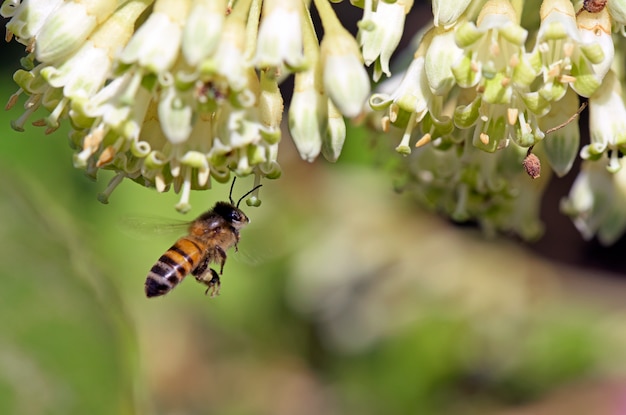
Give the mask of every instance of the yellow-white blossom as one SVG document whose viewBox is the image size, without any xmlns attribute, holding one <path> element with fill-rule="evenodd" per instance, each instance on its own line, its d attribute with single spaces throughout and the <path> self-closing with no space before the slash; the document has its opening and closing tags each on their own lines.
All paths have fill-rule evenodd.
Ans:
<svg viewBox="0 0 626 415">
<path fill-rule="evenodd" d="M 476 87 L 477 93 L 470 104 L 459 107 L 455 115 L 457 124 L 465 126 L 475 125 L 473 145 L 486 151 L 493 152 L 509 145 L 511 140 L 523 147 L 528 147 L 543 139 L 543 133 L 537 126 L 537 116 L 544 115 L 548 110 L 547 105 L 534 102 L 530 87 L 537 75 L 532 64 L 527 58 L 524 45 L 527 37 L 527 31 L 517 24 L 518 18 L 515 11 L 507 0 L 490 0 L 483 8 L 475 25 L 469 22 L 461 25 L 456 32 L 457 43 L 464 51 L 464 56 L 451 68 L 459 85 L 466 88 Z"/>
<path fill-rule="evenodd" d="M 621 166 L 616 169 L 618 173 L 610 173 L 605 167 L 608 161 L 604 158 L 596 161 L 585 160 L 567 198 L 561 201 L 561 210 L 571 217 L 576 227 L 585 239 L 590 239 L 596 235 L 601 243 L 609 245 L 615 242 L 626 230 L 626 211 L 623 207 L 626 203 L 626 168 L 622 168 L 624 164 L 624 157 L 617 161 Z"/>
<path fill-rule="evenodd" d="M 404 73 L 396 75 L 382 85 L 379 92 L 374 94 L 370 99 L 370 106 L 375 110 L 388 110 L 388 114 L 384 118 L 384 123 L 388 122 L 404 130 L 400 144 L 396 147 L 396 151 L 404 155 L 411 154 L 410 141 L 415 125 L 424 119 L 434 98 L 429 86 L 425 71 L 425 54 L 432 38 L 432 33 L 428 32 L 420 44 L 420 46 L 413 59 Z M 402 79 L 399 83 L 393 78 Z"/>
<path fill-rule="evenodd" d="M 552 0 L 543 3 L 540 11 L 541 25 L 538 31 L 534 53 L 540 61 L 543 84 L 538 93 L 548 101 L 557 101 L 563 97 L 569 84 L 580 95 L 587 97 L 591 95 L 600 84 L 603 74 L 595 74 L 593 65 L 601 63 L 605 58 L 602 48 L 598 43 L 583 43 L 576 19 L 576 15 L 572 3 L 568 0 Z"/>
<path fill-rule="evenodd" d="M 183 27 L 190 7 L 190 0 L 157 0 L 153 11 L 145 22 L 135 33 L 118 58 L 121 63 L 128 65 L 135 64 L 140 68 L 156 74 L 162 74 L 171 68 L 178 56 L 179 50 L 181 44 Z"/>
<path fill-rule="evenodd" d="M 612 22 L 613 27 L 614 25 L 615 30 L 620 31 L 623 36 L 626 36 L 626 30 L 625 32 L 626 22 L 626 0 L 611 0 L 607 2 L 607 6 Z"/>
<path fill-rule="evenodd" d="M 52 87 L 63 88 L 64 96 L 74 99 L 86 99 L 92 96 L 103 86 L 113 65 L 115 56 L 120 45 L 125 45 L 133 33 L 135 21 L 149 4 L 150 0 L 133 0 L 126 3 L 101 25 L 92 34 L 75 53 L 60 66 L 46 66 L 41 71 L 42 76 Z"/>
<path fill-rule="evenodd" d="M 578 27 L 581 35 L 581 42 L 585 45 L 593 45 L 593 52 L 599 56 L 591 59 L 593 72 L 601 81 L 612 66 L 615 50 L 611 32 L 611 19 L 607 8 L 604 9 L 597 13 L 589 13 L 584 11 L 579 14 L 577 20 Z"/>
<path fill-rule="evenodd" d="M 322 138 L 322 146 L 321 150 L 325 159 L 333 163 L 337 161 L 341 153 L 346 137 L 346 127 L 345 122 L 339 111 L 329 99 L 328 102 L 328 123 L 326 131 Z"/>
<path fill-rule="evenodd" d="M 471 1 L 472 0 L 432 0 L 433 16 L 433 22 L 435 26 L 442 26 L 445 30 L 455 25 L 460 16 L 464 13 Z"/>
<path fill-rule="evenodd" d="M 76 0 L 68 0 L 53 11 L 47 18 L 41 30 L 37 33 L 35 51 L 38 60 L 45 63 L 57 63 L 70 56 L 80 48 L 82 44 L 96 27 L 110 17 L 118 6 L 117 1 L 105 0 L 95 0 L 87 2 Z"/>
<path fill-rule="evenodd" d="M 6 24 L 8 38 L 14 36 L 21 43 L 28 46 L 33 45 L 35 39 L 51 14 L 63 4 L 63 0 L 27 0 L 21 1 L 17 0 L 15 1 L 5 1 L 0 9 L 0 13 L 6 17 L 11 17 L 10 21 Z"/>
<path fill-rule="evenodd" d="M 182 48 L 182 52 L 188 64 L 194 66 L 204 59 L 210 56 L 216 49 L 219 43 L 225 16 L 224 10 L 226 10 L 227 4 L 226 0 L 195 0 L 192 5 L 187 19 L 183 28 Z"/>
<path fill-rule="evenodd" d="M 113 170 L 113 178 L 98 198 L 106 203 L 115 187 L 126 179 L 162 192 L 172 189 L 180 194 L 177 210 L 188 211 L 193 190 L 208 189 L 235 176 L 253 175 L 255 184 L 281 176 L 278 155 L 285 111 L 291 136 L 303 160 L 313 161 L 321 154 L 332 163 L 339 159 L 352 128 L 347 128 L 346 118 L 375 127 L 383 149 L 388 139 L 403 157 L 399 164 L 406 174 L 404 187 L 427 206 L 460 221 L 474 221 L 489 233 L 509 231 L 532 240 L 543 230 L 538 213 L 543 192 L 553 172 L 562 177 L 576 166 L 576 157 L 583 158 L 583 169 L 563 207 L 586 237 L 596 236 L 606 244 L 614 241 L 625 231 L 623 161 L 626 150 L 625 60 L 624 53 L 624 0 L 612 0 L 593 9 L 567 0 L 461 0 L 434 0 L 432 25 L 424 27 L 393 62 L 391 57 L 399 43 L 413 0 L 355 0 L 350 3 L 363 10 L 356 39 L 347 29 L 330 1 L 315 0 L 311 3 L 292 0 L 4 0 L 0 14 L 8 19 L 6 40 L 15 39 L 26 47 L 21 69 L 13 75 L 18 88 L 6 105 L 14 108 L 24 95 L 23 112 L 11 124 L 21 132 L 35 114 L 45 114 L 32 122 L 50 134 L 66 121 L 76 166 L 95 179 L 101 170 Z M 577 119 L 581 97 L 588 98 L 590 142 L 581 149 L 581 132 Z M 370 80 L 378 81 L 384 72 L 388 77 L 370 97 Z M 324 34 L 313 23 L 311 7 L 317 10 Z M 283 81 L 293 76 L 295 86 L 292 95 Z M 249 198 L 248 204 L 259 206 L 258 189 Z M 372 66 L 371 77 L 364 66 Z"/>
<path fill-rule="evenodd" d="M 581 156 L 585 159 L 597 160 L 606 153 L 609 157 L 607 168 L 615 173 L 622 165 L 619 160 L 623 151 L 626 151 L 626 108 L 623 97 L 622 85 L 614 72 L 610 71 L 606 76 L 604 82 L 589 99 L 589 128 L 592 141 L 581 150 Z"/>
<path fill-rule="evenodd" d="M 260 24 L 256 52 L 254 60 L 256 66 L 263 68 L 271 67 L 278 68 L 283 64 L 292 69 L 302 69 L 306 66 L 303 54 L 302 13 L 302 3 L 298 1 L 284 0 L 264 0 L 263 5 L 263 17 Z"/>
<path fill-rule="evenodd" d="M 328 112 L 327 105 L 328 99 L 322 90 L 321 81 L 313 68 L 295 75 L 295 84 L 288 116 L 289 120 L 289 129 L 297 149 L 300 155 L 304 160 L 313 161 L 319 155 L 322 144 L 322 138 L 325 133 L 327 126 Z"/>
<path fill-rule="evenodd" d="M 369 66 L 374 63 L 374 69 L 373 80 L 378 82 L 383 72 L 387 77 L 391 76 L 389 65 L 391 56 L 399 44 L 403 31 L 406 13 L 410 11 L 414 0 L 398 0 L 391 3 L 383 1 L 378 2 L 376 10 L 369 15 L 369 20 L 361 22 L 358 35 L 359 44 L 362 49 L 362 53 L 365 64 Z"/>
<path fill-rule="evenodd" d="M 357 42 L 347 30 L 343 27 L 329 4 L 326 0 L 315 0 L 315 4 L 320 14 L 325 33 L 320 45 L 320 63 L 323 76 L 324 91 L 341 113 L 347 117 L 355 117 L 363 111 L 364 105 L 370 93 L 370 83 L 368 75 L 363 66 L 362 57 Z"/>
<path fill-rule="evenodd" d="M 365 102 L 370 92 L 370 81 L 361 61 L 356 41 L 345 32 L 343 33 L 327 34 L 321 42 L 321 62 L 323 74 L 324 91 L 343 115 L 349 117 L 355 117 L 362 112 Z"/>
</svg>

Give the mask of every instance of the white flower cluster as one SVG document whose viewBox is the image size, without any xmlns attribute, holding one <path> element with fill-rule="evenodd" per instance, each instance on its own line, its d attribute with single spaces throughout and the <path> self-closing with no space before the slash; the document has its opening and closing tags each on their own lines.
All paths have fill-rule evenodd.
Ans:
<svg viewBox="0 0 626 415">
<path fill-rule="evenodd" d="M 8 107 L 15 105 L 21 92 L 28 95 L 24 114 L 12 125 L 20 131 L 35 110 L 43 106 L 51 115 L 33 124 L 47 127 L 47 133 L 54 131 L 62 120 L 69 119 L 72 128 L 71 141 L 76 149 L 74 164 L 94 176 L 100 168 L 118 172 L 101 198 L 105 203 L 112 191 L 125 177 L 163 192 L 171 186 L 182 195 L 177 210 L 188 211 L 190 190 L 210 188 L 212 178 L 221 182 L 229 180 L 231 171 L 238 175 L 254 174 L 257 182 L 262 178 L 277 178 L 281 173 L 277 158 L 284 99 L 277 84 L 289 74 L 295 74 L 295 88 L 288 114 L 290 131 L 303 159 L 311 161 L 321 152 L 332 162 L 340 155 L 346 132 L 343 116 L 354 117 L 362 112 L 370 90 L 370 82 L 357 41 L 343 28 L 327 0 L 315 1 L 324 26 L 325 35 L 320 45 L 310 17 L 308 3 L 299 0 L 4 0 L 0 14 L 10 18 L 7 28 L 7 39 L 14 38 L 26 46 L 27 55 L 23 60 L 24 68 L 13 76 L 21 89 L 10 99 Z M 380 9 L 403 10 L 394 32 L 401 33 L 406 6 L 384 4 Z M 377 48 L 387 48 L 381 59 L 382 67 L 387 68 L 392 49 L 383 41 Z M 368 48 L 368 61 L 377 60 L 376 48 Z M 260 203 L 254 193 L 253 203 Z"/>
<path fill-rule="evenodd" d="M 412 0 L 355 0 L 350 3 L 363 9 L 356 39 L 344 28 L 328 0 L 176 0 L 4 0 L 0 14 L 10 18 L 6 35 L 26 45 L 27 54 L 14 78 L 20 87 L 7 106 L 14 106 L 22 92 L 27 95 L 24 114 L 12 124 L 19 131 L 37 108 L 44 107 L 51 115 L 33 123 L 53 132 L 64 119 L 71 123 L 76 165 L 94 176 L 101 167 L 118 173 L 100 199 L 104 201 L 125 177 L 163 192 L 171 187 L 182 194 L 177 209 L 188 211 L 190 190 L 210 188 L 212 178 L 222 183 L 235 175 L 255 175 L 256 181 L 281 175 L 277 159 L 284 107 L 279 83 L 289 75 L 294 75 L 294 88 L 287 114 L 289 131 L 302 158 L 311 162 L 321 154 L 334 163 L 341 153 L 346 134 L 344 118 L 361 116 L 369 96 L 370 116 L 385 133 L 400 136 L 396 150 L 406 156 L 407 185 L 424 203 L 459 220 L 475 220 L 491 231 L 511 231 L 530 239 L 541 235 L 538 206 L 550 174 L 567 175 L 579 154 L 583 160 L 582 172 L 563 207 L 586 237 L 598 236 L 603 243 L 611 243 L 626 230 L 626 210 L 619 205 L 626 197 L 620 180 L 626 144 L 626 106 L 623 101 L 626 0 L 525 0 L 433 0 L 433 24 L 419 35 L 416 50 L 404 71 L 381 84 L 378 92 L 370 97 L 370 80 L 363 64 L 373 67 L 373 81 L 390 75 L 390 58 L 399 43 Z M 577 116 L 581 109 L 581 96 L 588 106 L 591 142 L 581 147 Z M 313 4 L 321 18 L 325 36 L 319 41 L 309 13 Z M 255 191 L 248 203 L 260 204 Z"/>
<path fill-rule="evenodd" d="M 626 116 L 620 80 L 623 73 L 624 56 L 614 44 L 624 40 L 612 32 L 623 30 L 625 19 L 616 18 L 610 7 L 587 11 L 590 1 L 576 9 L 570 0 L 519 1 L 493 0 L 482 2 L 433 0 L 434 24 L 421 35 L 414 57 L 404 72 L 391 78 L 370 100 L 381 129 L 387 132 L 397 131 L 402 137 L 396 150 L 407 156 L 408 188 L 428 205 L 459 220 L 475 220 L 489 231 L 512 231 L 528 239 L 537 238 L 543 230 L 538 217 L 539 205 L 550 171 L 540 175 L 542 159 L 559 177 L 568 174 L 579 152 L 585 163 L 603 163 L 610 173 L 621 169 L 621 158 L 626 150 Z M 569 201 L 562 203 L 586 236 L 594 236 L 603 220 L 589 204 L 603 203 L 607 200 L 589 196 L 591 202 L 577 203 L 580 192 L 573 190 Z M 588 100 L 592 143 L 580 149 L 580 134 L 575 116 L 580 106 L 579 96 Z M 626 230 L 626 209 L 613 209 L 612 223 L 621 225 L 609 243 Z M 529 22 L 521 21 L 523 7 L 525 17 L 532 16 Z M 410 149 L 414 139 L 417 152 Z M 622 7 L 616 1 L 612 8 Z"/>
</svg>

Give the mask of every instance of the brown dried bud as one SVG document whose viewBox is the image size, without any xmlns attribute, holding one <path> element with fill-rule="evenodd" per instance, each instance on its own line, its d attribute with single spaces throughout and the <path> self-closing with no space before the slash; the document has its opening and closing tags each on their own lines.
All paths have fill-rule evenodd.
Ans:
<svg viewBox="0 0 626 415">
<path fill-rule="evenodd" d="M 535 154 L 530 153 L 524 158 L 523 165 L 526 172 L 531 178 L 536 179 L 540 177 L 541 169 L 541 163 L 539 159 Z"/>
<path fill-rule="evenodd" d="M 607 2 L 607 0 L 584 0 L 583 3 L 582 9 L 578 11 L 577 15 L 578 15 L 584 10 L 590 13 L 598 13 L 602 11 L 605 7 Z"/>
</svg>

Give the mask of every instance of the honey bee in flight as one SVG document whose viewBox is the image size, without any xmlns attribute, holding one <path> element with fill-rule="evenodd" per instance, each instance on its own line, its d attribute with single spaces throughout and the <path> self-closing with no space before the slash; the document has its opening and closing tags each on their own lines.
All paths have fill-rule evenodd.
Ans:
<svg viewBox="0 0 626 415">
<path fill-rule="evenodd" d="M 237 251 L 237 244 L 240 238 L 239 230 L 249 223 L 249 219 L 239 208 L 239 204 L 243 199 L 262 185 L 258 185 L 241 197 L 235 206 L 232 196 L 235 179 L 233 179 L 229 195 L 229 202 L 220 201 L 216 203 L 214 207 L 201 215 L 189 224 L 187 235 L 180 238 L 162 255 L 149 272 L 145 282 L 145 292 L 147 297 L 154 297 L 166 294 L 182 281 L 185 276 L 190 273 L 195 277 L 197 281 L 207 286 L 206 295 L 210 290 L 212 297 L 219 293 L 220 285 L 220 279 L 227 256 L 226 251 L 234 245 Z M 220 265 L 219 274 L 209 266 L 212 262 Z"/>
</svg>

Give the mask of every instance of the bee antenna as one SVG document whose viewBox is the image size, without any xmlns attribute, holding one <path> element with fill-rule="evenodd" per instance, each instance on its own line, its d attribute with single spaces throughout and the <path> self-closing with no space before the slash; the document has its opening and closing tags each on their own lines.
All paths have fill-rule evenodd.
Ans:
<svg viewBox="0 0 626 415">
<path fill-rule="evenodd" d="M 234 206 L 234 202 L 232 198 L 232 194 L 235 182 L 237 177 L 235 176 L 234 175 L 233 180 L 230 189 L 229 196 L 229 200 L 232 206 L 233 204 Z"/>
<path fill-rule="evenodd" d="M 247 196 L 262 186 L 262 184 L 259 184 L 249 191 L 242 196 L 238 201 L 236 207 L 239 208 L 239 205 L 242 200 Z"/>
</svg>

